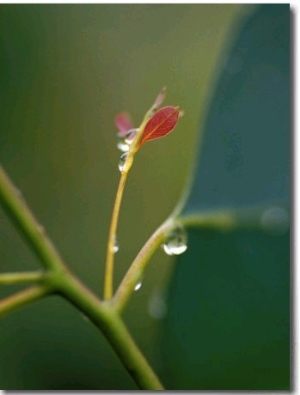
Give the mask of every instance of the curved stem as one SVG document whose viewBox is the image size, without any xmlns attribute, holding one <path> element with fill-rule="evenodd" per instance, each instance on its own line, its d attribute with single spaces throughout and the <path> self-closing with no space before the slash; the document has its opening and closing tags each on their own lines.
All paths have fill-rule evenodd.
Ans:
<svg viewBox="0 0 300 395">
<path fill-rule="evenodd" d="M 106 300 L 111 298 L 113 294 L 113 280 L 114 258 L 114 247 L 116 242 L 117 234 L 116 236 L 119 214 L 124 190 L 127 178 L 128 172 L 126 171 L 121 174 L 121 176 L 117 191 L 114 205 L 112 215 L 110 227 L 109 231 L 108 240 L 106 260 L 105 266 L 104 285 L 104 299 Z"/>
<path fill-rule="evenodd" d="M 177 220 L 171 217 L 170 217 L 158 228 L 148 240 L 142 248 L 132 263 L 130 267 L 119 286 L 113 299 L 113 303 L 118 311 L 122 311 L 126 305 L 130 297 L 134 291 L 134 289 L 138 282 L 141 281 L 142 277 L 151 257 L 159 246 L 164 243 L 169 233 L 177 224 Z"/>
<path fill-rule="evenodd" d="M 64 267 L 62 259 L 46 234 L 45 229 L 39 224 L 26 204 L 20 193 L 15 187 L 10 180 L 3 168 L 0 165 L 0 202 L 27 241 L 41 261 L 43 265 L 46 269 L 60 269 Z"/>
<path fill-rule="evenodd" d="M 143 132 L 145 126 L 149 117 L 150 109 L 146 114 L 132 143 L 128 152 L 124 168 L 122 172 L 117 191 L 113 209 L 109 232 L 107 248 L 106 260 L 105 264 L 104 287 L 104 300 L 108 300 L 112 298 L 113 294 L 113 282 L 114 260 L 114 247 L 116 242 L 117 234 L 117 228 L 121 204 L 124 190 L 127 179 L 128 173 L 131 167 L 133 162 L 134 156 L 138 150 L 138 143 Z"/>
<path fill-rule="evenodd" d="M 84 313 L 103 333 L 123 363 L 125 367 L 140 388 L 146 390 L 162 390 L 164 389 L 158 378 L 142 354 L 132 338 L 123 322 L 111 302 L 100 302 L 98 298 L 77 279 L 72 274 L 68 274 L 63 278 L 60 276 L 57 277 L 58 282 L 57 287 L 62 295 L 78 309 Z"/>
<path fill-rule="evenodd" d="M 51 289 L 43 284 L 43 286 L 39 285 L 40 286 L 35 286 L 19 292 L 0 301 L 0 318 L 16 310 L 21 307 L 40 299 L 49 293 Z"/>
</svg>

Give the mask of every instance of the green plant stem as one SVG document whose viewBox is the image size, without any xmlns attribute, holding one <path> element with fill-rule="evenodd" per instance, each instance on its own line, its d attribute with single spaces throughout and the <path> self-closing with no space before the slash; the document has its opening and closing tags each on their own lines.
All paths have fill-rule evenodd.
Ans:
<svg viewBox="0 0 300 395">
<path fill-rule="evenodd" d="M 17 226 L 17 228 L 25 238 L 44 266 L 47 269 L 61 270 L 64 266 L 63 261 L 48 237 L 43 227 L 39 224 L 26 204 L 20 193 L 15 187 L 10 180 L 3 168 L 0 165 L 0 201 L 7 212 L 13 221 Z"/>
<path fill-rule="evenodd" d="M 178 221 L 171 216 L 158 228 L 148 240 L 142 248 L 132 263 L 129 269 L 125 275 L 114 296 L 113 302 L 117 310 L 120 312 L 124 309 L 131 295 L 133 294 L 135 286 L 142 280 L 145 270 L 152 256 L 159 246 L 163 244 L 171 230 L 177 225 Z"/>
<path fill-rule="evenodd" d="M 229 210 L 222 210 L 209 212 L 184 214 L 180 214 L 180 209 L 176 208 L 172 214 L 154 233 L 148 240 L 137 255 L 120 284 L 113 299 L 113 303 L 119 312 L 123 311 L 130 298 L 134 291 L 135 286 L 140 282 L 143 277 L 146 268 L 152 256 L 159 246 L 163 244 L 169 234 L 176 226 L 181 225 L 191 227 L 201 227 L 221 229 L 225 231 L 233 229 L 237 227 L 242 227 L 246 226 L 257 227 L 259 215 L 261 214 L 261 210 L 255 210 L 251 208 L 237 211 Z"/>
<path fill-rule="evenodd" d="M 19 308 L 31 303 L 39 299 L 40 299 L 46 295 L 51 292 L 50 288 L 44 285 L 38 285 L 19 292 L 0 301 L 0 318 L 18 309 Z"/>
<path fill-rule="evenodd" d="M 113 294 L 113 283 L 114 261 L 114 247 L 117 240 L 117 229 L 119 216 L 123 194 L 129 171 L 131 167 L 133 162 L 134 156 L 138 150 L 138 143 L 143 131 L 149 117 L 149 111 L 145 116 L 133 141 L 128 152 L 126 162 L 120 178 L 115 200 L 113 208 L 109 231 L 107 248 L 104 279 L 104 300 L 108 300 L 112 298 Z"/>
<path fill-rule="evenodd" d="M 114 258 L 114 248 L 117 238 L 117 229 L 118 221 L 122 199 L 128 173 L 124 171 L 121 175 L 117 191 L 113 209 L 108 238 L 107 251 L 105 267 L 104 284 L 104 299 L 107 300 L 111 298 L 113 294 L 113 280 Z"/>
<path fill-rule="evenodd" d="M 93 322 L 101 330 L 112 346 L 127 370 L 136 382 L 140 389 L 149 390 L 163 390 L 164 388 L 133 340 L 122 320 L 110 302 L 100 302 L 98 298 L 77 279 L 73 275 L 69 274 L 65 276 L 57 276 L 58 284 L 56 284 L 62 295 Z"/>
<path fill-rule="evenodd" d="M 15 273 L 6 273 L 0 274 L 0 285 L 9 285 L 21 283 L 34 282 L 39 282 L 43 280 L 46 273 L 37 271 L 35 272 Z"/>
<path fill-rule="evenodd" d="M 37 255 L 41 260 L 46 268 L 46 272 L 43 284 L 27 289 L 5 299 L 0 302 L 0 317 L 32 302 L 50 293 L 59 293 L 81 311 L 102 331 L 130 374 L 141 389 L 148 390 L 162 390 L 163 387 L 130 335 L 112 303 L 103 302 L 78 280 L 70 272 L 65 265 L 43 229 L 38 223 L 6 174 L 0 166 L 0 201 L 16 225 Z"/>
</svg>

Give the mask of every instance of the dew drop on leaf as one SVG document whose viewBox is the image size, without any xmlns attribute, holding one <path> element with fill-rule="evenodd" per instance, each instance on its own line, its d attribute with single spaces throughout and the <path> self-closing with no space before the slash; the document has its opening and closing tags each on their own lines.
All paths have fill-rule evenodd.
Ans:
<svg viewBox="0 0 300 395">
<path fill-rule="evenodd" d="M 128 153 L 126 152 L 121 155 L 119 160 L 118 167 L 121 173 L 124 171 L 126 162 L 128 155 Z"/>
<path fill-rule="evenodd" d="M 142 281 L 141 281 L 139 282 L 138 282 L 134 288 L 135 291 L 138 291 L 142 286 Z"/>
<path fill-rule="evenodd" d="M 168 237 L 166 241 L 163 245 L 164 252 L 168 255 L 179 255 L 183 253 L 187 250 L 187 234 L 185 229 L 181 226 L 171 232 Z"/>
</svg>

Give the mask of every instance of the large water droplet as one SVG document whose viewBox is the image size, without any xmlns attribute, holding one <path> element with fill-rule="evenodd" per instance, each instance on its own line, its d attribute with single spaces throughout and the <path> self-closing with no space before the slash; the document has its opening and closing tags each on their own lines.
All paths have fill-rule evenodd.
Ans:
<svg viewBox="0 0 300 395">
<path fill-rule="evenodd" d="M 121 173 L 124 171 L 126 162 L 128 155 L 128 153 L 126 152 L 122 154 L 119 160 L 118 166 Z"/>
<path fill-rule="evenodd" d="M 135 291 L 138 291 L 142 286 L 142 281 L 141 281 L 139 282 L 138 282 L 134 288 Z"/>
<path fill-rule="evenodd" d="M 117 148 L 122 152 L 128 152 L 129 150 L 129 144 L 126 143 L 124 139 L 124 138 L 119 137 L 118 140 L 117 144 Z"/>
<path fill-rule="evenodd" d="M 131 144 L 138 131 L 138 129 L 131 129 L 126 133 L 125 140 L 125 144 L 126 142 L 129 146 Z"/>
<path fill-rule="evenodd" d="M 117 253 L 118 252 L 120 247 L 119 248 L 119 244 L 117 239 L 115 236 L 114 243 L 112 249 L 113 253 Z"/>
<path fill-rule="evenodd" d="M 185 252 L 187 248 L 187 234 L 185 229 L 181 226 L 174 230 L 169 234 L 168 238 L 163 246 L 164 251 L 169 255 L 179 255 Z"/>
<path fill-rule="evenodd" d="M 272 233 L 280 235 L 285 233 L 288 229 L 289 227 L 289 214 L 287 210 L 285 208 L 281 207 L 274 206 L 269 208 L 264 211 L 261 217 L 261 225 L 264 230 Z"/>
</svg>

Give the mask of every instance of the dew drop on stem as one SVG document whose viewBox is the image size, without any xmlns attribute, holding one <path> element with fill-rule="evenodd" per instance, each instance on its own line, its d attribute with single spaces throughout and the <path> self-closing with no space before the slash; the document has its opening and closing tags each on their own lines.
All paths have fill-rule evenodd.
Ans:
<svg viewBox="0 0 300 395">
<path fill-rule="evenodd" d="M 119 137 L 118 140 L 117 144 L 117 148 L 122 152 L 125 153 L 129 151 L 129 144 L 126 143 L 124 139 L 124 138 Z"/>
<path fill-rule="evenodd" d="M 126 162 L 128 155 L 128 153 L 126 152 L 121 155 L 119 160 L 118 167 L 121 173 L 124 171 Z"/>
<path fill-rule="evenodd" d="M 163 244 L 163 248 L 166 254 L 169 255 L 179 255 L 183 253 L 187 250 L 187 233 L 185 229 L 181 226 L 179 226 L 179 227 L 175 229 L 169 234 L 167 239 L 165 243 Z"/>
<path fill-rule="evenodd" d="M 125 143 L 129 145 L 133 142 L 133 140 L 136 135 L 138 131 L 138 129 L 131 129 L 126 133 L 125 138 Z"/>
<path fill-rule="evenodd" d="M 112 251 L 114 254 L 118 252 L 120 248 L 119 245 L 117 238 L 116 236 L 114 239 L 113 247 L 112 245 Z"/>
<path fill-rule="evenodd" d="M 139 281 L 134 288 L 134 291 L 138 291 L 142 286 L 142 281 Z"/>
</svg>

